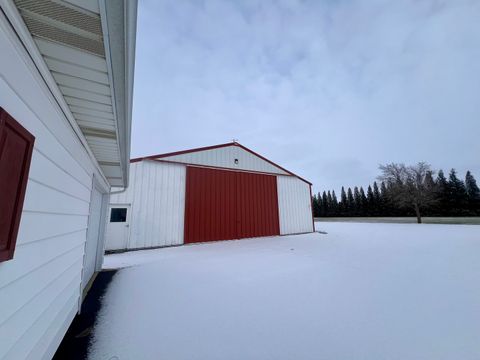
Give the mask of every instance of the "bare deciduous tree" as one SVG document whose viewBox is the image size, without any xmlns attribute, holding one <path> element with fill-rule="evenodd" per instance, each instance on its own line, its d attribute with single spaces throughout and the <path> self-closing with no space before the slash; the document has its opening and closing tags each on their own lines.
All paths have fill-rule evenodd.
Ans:
<svg viewBox="0 0 480 360">
<path fill-rule="evenodd" d="M 431 188 L 430 180 L 433 174 L 430 165 L 424 162 L 419 162 L 418 164 L 410 166 L 393 163 L 385 165 L 380 165 L 379 168 L 383 173 L 377 178 L 387 184 L 388 194 L 392 201 L 402 207 L 410 207 L 414 209 L 418 223 L 422 223 L 421 214 L 421 210 L 426 207 L 435 203 L 436 199 L 435 193 Z"/>
</svg>

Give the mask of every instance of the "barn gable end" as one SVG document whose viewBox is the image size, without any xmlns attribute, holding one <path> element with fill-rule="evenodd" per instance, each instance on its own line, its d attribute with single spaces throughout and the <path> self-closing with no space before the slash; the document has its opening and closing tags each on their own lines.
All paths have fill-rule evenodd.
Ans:
<svg viewBox="0 0 480 360">
<path fill-rule="evenodd" d="M 244 170 L 276 174 L 289 175 L 286 171 L 249 151 L 240 146 L 237 146 L 232 144 L 232 146 L 227 146 L 183 153 L 167 156 L 162 156 L 155 158 L 160 160 L 176 162 L 188 164 L 200 165 L 218 167 L 239 170 Z"/>
</svg>

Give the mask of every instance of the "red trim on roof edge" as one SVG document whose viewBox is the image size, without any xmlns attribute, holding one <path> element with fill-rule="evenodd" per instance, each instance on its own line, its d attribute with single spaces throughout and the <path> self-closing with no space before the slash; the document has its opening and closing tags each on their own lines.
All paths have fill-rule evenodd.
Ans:
<svg viewBox="0 0 480 360">
<path fill-rule="evenodd" d="M 195 148 L 179 151 L 173 152 L 142 157 L 131 159 L 130 162 L 131 163 L 137 162 L 145 160 L 153 160 L 166 157 L 184 154 L 188 153 L 197 152 L 208 150 L 232 146 L 237 146 L 250 153 L 258 157 L 276 167 L 284 171 L 290 175 L 294 176 L 312 186 L 312 183 L 290 171 L 280 166 L 272 161 L 268 159 L 248 148 L 242 145 L 237 142 L 229 142 L 231 143 L 226 143 L 210 146 Z"/>
</svg>

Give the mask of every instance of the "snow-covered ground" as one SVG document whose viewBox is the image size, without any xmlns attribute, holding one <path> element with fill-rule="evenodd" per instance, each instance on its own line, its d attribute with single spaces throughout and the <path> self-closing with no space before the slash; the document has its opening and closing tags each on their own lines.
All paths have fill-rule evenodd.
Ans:
<svg viewBox="0 0 480 360">
<path fill-rule="evenodd" d="M 116 274 L 105 296 L 102 309 L 96 323 L 90 351 L 90 359 L 166 359 L 170 360 L 263 359 L 365 359 L 480 360 L 480 226 L 346 223 L 319 223 L 316 227 L 329 233 L 232 241 L 111 255 L 105 259 L 105 267 L 126 267 Z"/>
</svg>

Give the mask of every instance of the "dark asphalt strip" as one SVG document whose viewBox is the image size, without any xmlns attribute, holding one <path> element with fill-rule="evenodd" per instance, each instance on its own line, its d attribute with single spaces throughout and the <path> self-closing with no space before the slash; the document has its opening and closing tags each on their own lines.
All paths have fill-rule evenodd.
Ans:
<svg viewBox="0 0 480 360">
<path fill-rule="evenodd" d="M 96 317 L 102 306 L 102 298 L 105 293 L 117 270 L 105 271 L 99 273 L 93 283 L 82 305 L 81 313 L 75 317 L 53 358 L 55 360 L 83 360 L 87 358 L 88 352 L 88 348 L 93 332 L 93 328 Z"/>
</svg>

